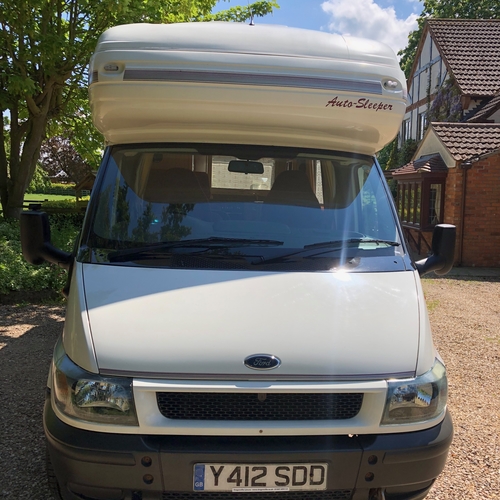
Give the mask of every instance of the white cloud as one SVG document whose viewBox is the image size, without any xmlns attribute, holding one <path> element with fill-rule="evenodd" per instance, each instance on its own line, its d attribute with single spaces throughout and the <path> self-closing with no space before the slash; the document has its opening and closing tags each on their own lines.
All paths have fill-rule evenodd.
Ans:
<svg viewBox="0 0 500 500">
<path fill-rule="evenodd" d="M 405 19 L 399 19 L 393 6 L 381 8 L 374 0 L 327 0 L 322 3 L 322 8 L 331 18 L 328 26 L 329 30 L 338 33 L 372 39 L 385 43 L 391 47 L 396 53 L 407 45 L 409 32 L 417 28 L 417 14 L 412 13 Z"/>
</svg>

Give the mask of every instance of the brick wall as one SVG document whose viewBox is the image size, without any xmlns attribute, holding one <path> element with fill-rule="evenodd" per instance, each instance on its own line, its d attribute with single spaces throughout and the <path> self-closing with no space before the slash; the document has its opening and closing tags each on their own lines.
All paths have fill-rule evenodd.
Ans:
<svg viewBox="0 0 500 500">
<path fill-rule="evenodd" d="M 457 230 L 457 234 L 455 254 L 455 263 L 458 263 L 460 255 L 459 244 L 461 236 L 460 232 L 461 228 L 462 191 L 463 187 L 463 170 L 459 168 L 452 168 L 448 170 L 445 188 L 444 222 L 448 224 L 452 224 L 456 226 Z"/>
<path fill-rule="evenodd" d="M 477 162 L 467 171 L 466 204 L 464 222 L 464 235 L 462 259 L 462 266 L 487 267 L 500 267 L 500 153 Z M 445 188 L 444 222 L 457 226 L 457 242 L 455 256 L 455 264 L 459 263 L 461 234 L 462 200 L 464 173 L 463 168 L 450 168 L 448 172 Z M 417 242 L 419 237 L 430 245 L 432 240 L 432 232 L 420 232 L 410 229 L 406 229 Z M 425 256 L 426 245 L 421 241 L 421 257 Z"/>
<path fill-rule="evenodd" d="M 494 267 L 500 267 L 500 153 L 475 163 L 467 173 L 467 186 L 464 225 L 464 239 L 462 261 L 463 266 Z"/>
<path fill-rule="evenodd" d="M 445 192 L 445 200 L 444 215 L 445 223 L 457 225 L 457 230 L 460 225 L 462 202 L 463 176 L 463 170 L 459 168 L 453 168 L 448 170 L 448 174 L 446 179 Z"/>
</svg>

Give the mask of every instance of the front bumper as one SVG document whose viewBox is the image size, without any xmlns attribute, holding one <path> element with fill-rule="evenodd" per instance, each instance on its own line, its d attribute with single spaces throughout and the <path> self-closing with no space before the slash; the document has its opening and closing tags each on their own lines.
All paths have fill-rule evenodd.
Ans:
<svg viewBox="0 0 500 500">
<path fill-rule="evenodd" d="M 54 413 L 48 397 L 45 404 L 44 424 L 49 454 L 64 500 L 223 500 L 236 498 L 240 500 L 366 500 L 385 496 L 386 500 L 420 500 L 425 496 L 444 466 L 453 435 L 452 421 L 448 413 L 441 424 L 423 431 L 378 435 L 339 436 L 261 437 L 174 436 L 127 435 L 92 432 L 75 428 L 60 421 Z M 326 492 L 250 493 L 203 493 L 193 491 L 193 467 L 195 463 L 281 463 L 325 462 L 329 464 Z"/>
</svg>

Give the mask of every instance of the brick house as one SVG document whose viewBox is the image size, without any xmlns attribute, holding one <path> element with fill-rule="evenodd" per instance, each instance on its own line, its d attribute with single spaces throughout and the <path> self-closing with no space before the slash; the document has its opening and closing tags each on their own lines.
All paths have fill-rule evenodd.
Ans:
<svg viewBox="0 0 500 500">
<path fill-rule="evenodd" d="M 400 143 L 412 139 L 420 142 L 410 163 L 392 171 L 392 177 L 397 183 L 397 207 L 406 236 L 414 252 L 423 256 L 429 251 L 433 228 L 438 222 L 457 225 L 456 264 L 467 266 L 500 267 L 500 20 L 429 19 L 426 23 L 408 83 L 412 104 L 408 106 L 399 137 Z"/>
</svg>

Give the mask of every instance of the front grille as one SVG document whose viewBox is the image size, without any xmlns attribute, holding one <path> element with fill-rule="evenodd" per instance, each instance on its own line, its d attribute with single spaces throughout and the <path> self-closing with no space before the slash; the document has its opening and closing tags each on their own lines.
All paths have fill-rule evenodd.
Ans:
<svg viewBox="0 0 500 500">
<path fill-rule="evenodd" d="M 357 393 L 326 394 L 322 393 L 273 393 L 259 394 L 255 393 L 163 392 L 157 394 L 158 408 L 163 416 L 170 419 L 233 421 L 244 420 L 282 421 L 287 420 L 341 420 L 353 418 L 359 413 L 363 399 L 363 394 Z"/>
<path fill-rule="evenodd" d="M 332 491 L 285 492 L 266 492 L 252 493 L 244 492 L 240 493 L 222 492 L 194 492 L 184 493 L 180 492 L 162 493 L 162 500 L 350 500 L 352 496 L 352 490 L 334 490 Z"/>
</svg>

